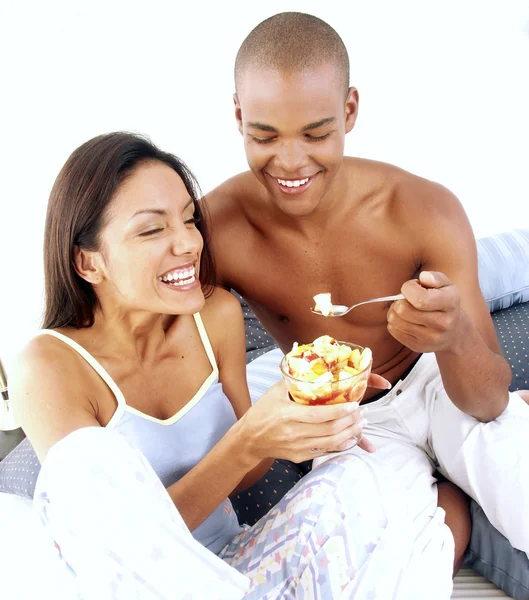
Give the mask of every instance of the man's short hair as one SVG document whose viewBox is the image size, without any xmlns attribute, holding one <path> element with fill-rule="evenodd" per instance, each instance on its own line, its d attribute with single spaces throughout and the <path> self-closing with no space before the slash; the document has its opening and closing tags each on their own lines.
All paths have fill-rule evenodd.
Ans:
<svg viewBox="0 0 529 600">
<path fill-rule="evenodd" d="M 325 64 L 335 65 L 344 82 L 345 90 L 349 90 L 349 60 L 347 51 L 341 38 L 331 26 L 322 20 L 312 15 L 296 12 L 283 12 L 275 15 L 265 20 L 255 27 L 246 38 L 239 49 L 235 63 L 235 85 L 238 90 L 242 75 L 248 67 L 269 68 L 288 73 L 308 71 Z"/>
</svg>

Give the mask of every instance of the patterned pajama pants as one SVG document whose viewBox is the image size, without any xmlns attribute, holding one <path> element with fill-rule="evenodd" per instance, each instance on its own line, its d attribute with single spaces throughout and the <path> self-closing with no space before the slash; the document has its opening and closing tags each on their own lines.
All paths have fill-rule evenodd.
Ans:
<svg viewBox="0 0 529 600">
<path fill-rule="evenodd" d="M 359 600 L 376 600 L 428 598 L 449 599 L 451 589 L 451 561 L 435 562 L 438 555 L 450 555 L 451 547 L 427 548 L 428 561 L 417 560 L 417 550 L 408 531 L 410 520 L 403 494 L 392 474 L 372 456 L 339 455 L 332 458 L 308 474 L 258 523 L 240 533 L 216 557 L 193 538 L 161 483 L 144 457 L 119 435 L 101 428 L 85 428 L 72 433 L 53 447 L 44 462 L 35 493 L 34 506 L 54 543 L 66 570 L 75 578 L 80 597 L 87 600 L 222 599 L 314 599 L 355 598 Z"/>
</svg>

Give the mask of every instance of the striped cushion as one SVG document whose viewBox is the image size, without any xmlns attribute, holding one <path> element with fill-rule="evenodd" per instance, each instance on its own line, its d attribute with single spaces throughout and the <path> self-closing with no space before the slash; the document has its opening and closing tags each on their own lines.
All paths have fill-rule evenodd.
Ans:
<svg viewBox="0 0 529 600">
<path fill-rule="evenodd" d="M 529 230 L 515 230 L 510 232 L 483 238 L 477 240 L 478 254 L 478 269 L 480 286 L 491 313 L 518 304 L 529 301 Z"/>
<path fill-rule="evenodd" d="M 279 347 L 267 352 L 251 362 L 247 367 L 247 377 L 252 403 L 262 396 L 271 386 L 282 379 L 279 365 L 283 356 L 282 352 Z"/>
</svg>

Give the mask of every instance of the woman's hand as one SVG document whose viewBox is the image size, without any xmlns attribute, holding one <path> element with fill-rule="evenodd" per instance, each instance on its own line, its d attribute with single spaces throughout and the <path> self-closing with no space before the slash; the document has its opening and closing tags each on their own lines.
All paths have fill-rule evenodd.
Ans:
<svg viewBox="0 0 529 600">
<path fill-rule="evenodd" d="M 374 451 L 374 446 L 362 437 L 362 430 L 367 422 L 358 403 L 348 403 L 332 405 L 304 406 L 290 400 L 284 382 L 278 382 L 263 395 L 240 420 L 241 430 L 244 437 L 246 450 L 257 460 L 273 457 L 286 459 L 296 463 L 315 458 L 331 452 L 349 449 L 358 444 L 368 451 Z"/>
</svg>

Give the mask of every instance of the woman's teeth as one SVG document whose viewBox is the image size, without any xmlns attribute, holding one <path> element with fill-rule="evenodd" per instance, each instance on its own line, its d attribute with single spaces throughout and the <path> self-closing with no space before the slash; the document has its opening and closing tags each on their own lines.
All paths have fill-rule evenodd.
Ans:
<svg viewBox="0 0 529 600">
<path fill-rule="evenodd" d="M 182 285 L 186 285 L 192 283 L 196 280 L 194 267 L 184 269 L 176 270 L 159 277 L 159 280 L 174 286 Z"/>
<path fill-rule="evenodd" d="M 277 179 L 278 183 L 286 187 L 299 187 L 305 184 L 309 181 L 310 178 L 304 178 L 306 179 L 296 180 L 287 180 Z"/>
</svg>

